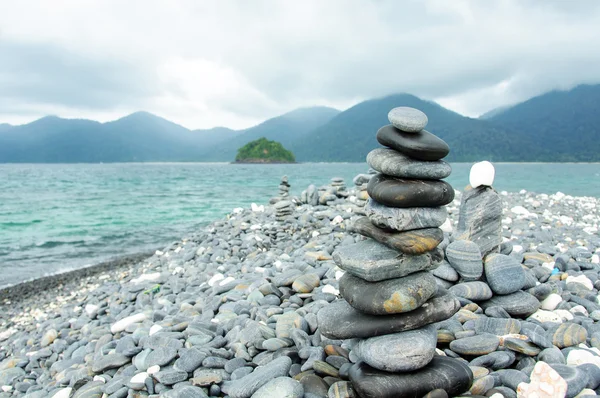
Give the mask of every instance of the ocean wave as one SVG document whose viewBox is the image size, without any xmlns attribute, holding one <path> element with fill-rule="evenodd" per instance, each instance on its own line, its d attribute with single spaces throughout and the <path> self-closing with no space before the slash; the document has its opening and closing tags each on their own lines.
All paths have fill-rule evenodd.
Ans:
<svg viewBox="0 0 600 398">
<path fill-rule="evenodd" d="M 50 241 L 45 241 L 37 243 L 33 246 L 40 248 L 52 248 L 65 245 L 71 245 L 78 246 L 86 244 L 85 240 L 63 241 L 48 240 Z"/>
<path fill-rule="evenodd" d="M 36 219 L 34 220 L 22 222 L 2 222 L 0 223 L 0 227 L 8 227 L 6 228 L 13 227 L 24 227 L 41 223 L 44 221 Z"/>
</svg>

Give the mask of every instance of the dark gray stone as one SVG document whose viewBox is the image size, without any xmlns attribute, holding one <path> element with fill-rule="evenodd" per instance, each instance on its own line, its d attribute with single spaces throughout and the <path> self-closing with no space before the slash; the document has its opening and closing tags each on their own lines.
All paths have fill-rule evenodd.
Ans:
<svg viewBox="0 0 600 398">
<path fill-rule="evenodd" d="M 452 170 L 450 164 L 442 160 L 434 161 L 423 161 L 411 158 L 397 151 L 387 148 L 378 148 L 371 151 L 367 156 L 367 162 L 372 168 L 381 173 L 391 176 L 403 178 L 438 180 L 449 176 Z"/>
<path fill-rule="evenodd" d="M 447 218 L 447 211 L 445 207 L 433 207 L 391 208 L 383 205 L 370 198 L 369 199 L 364 209 L 367 216 L 372 223 L 379 227 L 398 231 L 402 231 L 426 228 L 433 228 L 441 226 Z"/>
</svg>

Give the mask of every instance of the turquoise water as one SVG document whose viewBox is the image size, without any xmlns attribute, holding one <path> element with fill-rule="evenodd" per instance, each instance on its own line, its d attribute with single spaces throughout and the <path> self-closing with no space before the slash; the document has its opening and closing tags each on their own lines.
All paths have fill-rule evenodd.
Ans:
<svg viewBox="0 0 600 398">
<path fill-rule="evenodd" d="M 235 165 L 229 164 L 185 163 L 127 164 L 0 164 L 0 287 L 40 276 L 96 263 L 111 257 L 162 247 L 206 223 L 221 217 L 236 207 L 249 207 L 252 202 L 264 203 L 277 194 L 280 177 L 288 174 L 292 194 L 297 195 L 310 184 L 323 185 L 335 176 L 344 177 L 350 187 L 354 175 L 367 171 L 367 164 Z M 511 191 L 526 190 L 542 193 L 562 192 L 573 195 L 600 196 L 600 164 L 496 164 L 496 189 Z M 468 183 L 469 164 L 453 164 L 453 176 L 447 180 L 459 190 Z"/>
</svg>

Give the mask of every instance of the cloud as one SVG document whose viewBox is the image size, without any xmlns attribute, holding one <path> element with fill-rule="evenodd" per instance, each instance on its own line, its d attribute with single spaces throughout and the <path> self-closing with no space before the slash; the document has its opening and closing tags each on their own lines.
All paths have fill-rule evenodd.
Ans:
<svg viewBox="0 0 600 398">
<path fill-rule="evenodd" d="M 600 2 L 527 1 L 509 0 L 489 2 L 462 0 L 395 1 L 345 0 L 278 1 L 274 0 L 201 2 L 182 0 L 175 1 L 57 0 L 51 3 L 25 0 L 15 2 L 0 0 L 0 102 L 0 120 L 10 121 L 56 109 L 64 116 L 108 117 L 144 108 L 192 128 L 222 125 L 241 128 L 300 106 L 326 105 L 344 108 L 362 100 L 399 92 L 407 92 L 436 101 L 466 115 L 475 116 L 493 108 L 518 102 L 552 89 L 572 87 L 580 83 L 600 83 L 600 55 L 593 46 L 600 41 Z"/>
</svg>

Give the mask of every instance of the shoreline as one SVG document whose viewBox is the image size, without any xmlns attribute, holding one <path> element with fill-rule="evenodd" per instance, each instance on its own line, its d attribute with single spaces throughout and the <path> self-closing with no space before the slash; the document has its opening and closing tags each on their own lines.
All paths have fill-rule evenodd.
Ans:
<svg viewBox="0 0 600 398">
<path fill-rule="evenodd" d="M 27 299 L 32 295 L 40 292 L 39 286 L 43 285 L 43 291 L 71 283 L 76 280 L 92 277 L 99 273 L 109 271 L 127 266 L 136 264 L 152 256 L 156 250 L 148 250 L 143 252 L 118 256 L 81 268 L 70 270 L 25 281 L 12 285 L 0 288 L 0 307 L 2 307 L 7 300 L 13 303 L 18 301 Z"/>
<path fill-rule="evenodd" d="M 30 395 L 37 398 L 78 394 L 88 390 L 98 394 L 118 390 L 122 396 L 146 389 L 149 397 L 180 397 L 178 391 L 221 398 L 238 385 L 241 390 L 252 377 L 267 377 L 257 368 L 279 365 L 285 357 L 296 363 L 281 374 L 301 381 L 307 377 L 327 390 L 334 383 L 347 386 L 348 374 L 341 369 L 352 362 L 352 340 L 330 340 L 319 332 L 319 310 L 340 298 L 339 279 L 343 273 L 333 260 L 333 252 L 340 246 L 353 244 L 361 239 L 352 229 L 354 221 L 365 214 L 354 187 L 321 205 L 293 204 L 290 215 L 277 213 L 275 205 L 236 209 L 227 215 L 199 228 L 148 257 L 145 253 L 116 259 L 73 271 L 35 280 L 13 287 L 13 301 L 0 300 L 0 375 L 10 380 L 0 398 Z M 521 293 L 542 296 L 559 287 L 566 293 L 557 314 L 600 320 L 600 314 L 592 314 L 599 304 L 575 295 L 585 287 L 566 282 L 567 277 L 596 275 L 591 289 L 585 288 L 586 293 L 598 292 L 600 267 L 600 199 L 559 194 L 538 194 L 526 192 L 500 192 L 503 204 L 502 234 L 510 255 L 526 268 L 538 285 Z M 441 328 L 454 339 L 471 332 L 465 321 L 487 316 L 477 304 L 463 299 L 459 314 Z M 449 223 L 443 229 L 447 234 L 457 225 L 461 193 L 447 207 Z M 313 368 L 306 355 L 297 355 L 301 349 L 319 351 L 319 368 Z M 300 328 L 303 338 L 296 341 L 278 333 L 285 328 Z M 563 263 L 558 275 L 550 277 L 549 258 Z M 203 361 L 189 365 L 189 354 L 197 350 Z M 596 323 L 580 323 L 595 332 Z M 516 363 L 505 367 L 530 375 L 523 369 L 515 369 Z M 449 349 L 447 343 L 438 343 L 441 352 Z M 146 384 L 132 383 L 135 374 Z M 515 322 L 525 322 L 524 317 L 514 316 Z M 570 351 L 586 352 L 575 345 Z M 485 381 L 497 375 L 480 376 Z M 498 352 L 512 352 L 503 346 Z M 170 383 L 169 376 L 181 380 Z M 446 280 L 449 289 L 455 283 Z"/>
</svg>

